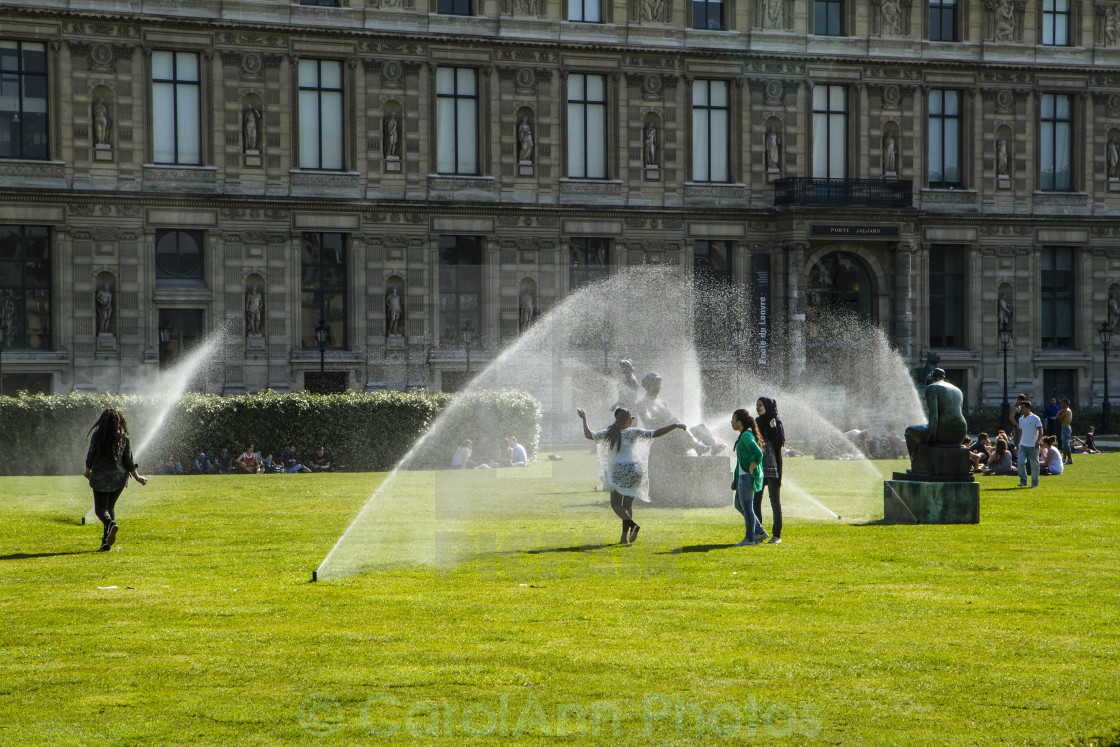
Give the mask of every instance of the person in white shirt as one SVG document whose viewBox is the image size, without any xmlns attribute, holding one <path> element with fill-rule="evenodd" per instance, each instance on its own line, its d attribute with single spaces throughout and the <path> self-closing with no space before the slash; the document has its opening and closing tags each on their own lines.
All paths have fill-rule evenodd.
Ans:
<svg viewBox="0 0 1120 747">
<path fill-rule="evenodd" d="M 1019 406 L 1021 416 L 1018 422 L 1018 427 L 1020 431 L 1020 438 L 1018 446 L 1018 473 L 1021 487 L 1027 487 L 1027 464 L 1029 460 L 1031 470 L 1031 487 L 1037 487 L 1039 483 L 1039 446 L 1041 442 L 1043 427 L 1041 419 L 1032 412 L 1032 404 L 1028 401 L 1022 401 Z"/>
<path fill-rule="evenodd" d="M 1061 475 L 1064 468 L 1064 461 L 1060 452 L 1055 443 L 1057 439 L 1053 436 L 1046 436 L 1042 442 L 1042 446 L 1040 450 L 1040 463 L 1044 474 L 1055 475 Z"/>
<path fill-rule="evenodd" d="M 511 465 L 515 467 L 527 467 L 529 462 L 527 452 L 523 445 L 519 444 L 515 437 L 509 437 L 508 441 L 511 452 Z"/>
<path fill-rule="evenodd" d="M 451 465 L 453 469 L 466 469 L 469 464 L 473 445 L 471 440 L 467 439 L 462 444 L 455 453 L 452 458 Z"/>
</svg>

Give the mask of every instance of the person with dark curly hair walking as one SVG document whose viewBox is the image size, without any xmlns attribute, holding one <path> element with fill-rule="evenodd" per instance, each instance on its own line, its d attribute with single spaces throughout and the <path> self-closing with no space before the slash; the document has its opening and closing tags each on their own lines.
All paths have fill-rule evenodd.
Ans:
<svg viewBox="0 0 1120 747">
<path fill-rule="evenodd" d="M 117 538 L 118 526 L 115 520 L 115 505 L 130 476 L 144 486 L 148 479 L 138 474 L 131 447 L 128 425 L 124 415 L 116 408 L 106 408 L 89 432 L 90 444 L 86 459 L 85 475 L 93 492 L 95 513 L 104 526 L 100 551 L 109 551 Z"/>
</svg>

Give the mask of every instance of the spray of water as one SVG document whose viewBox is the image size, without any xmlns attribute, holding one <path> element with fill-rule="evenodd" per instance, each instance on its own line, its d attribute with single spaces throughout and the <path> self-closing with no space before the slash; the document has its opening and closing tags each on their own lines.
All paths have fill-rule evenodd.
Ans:
<svg viewBox="0 0 1120 747">
<path fill-rule="evenodd" d="M 742 337 L 746 300 L 738 290 L 701 289 L 671 269 L 631 268 L 569 295 L 495 356 L 467 389 L 514 389 L 530 393 L 541 403 L 542 417 L 538 454 L 588 447 L 574 410 L 584 407 L 594 427 L 606 427 L 620 392 L 618 359 L 631 359 L 638 378 L 654 370 L 664 379 L 661 397 L 686 424 L 704 422 L 727 442 L 733 439 L 728 417 L 733 408 L 752 407 L 758 395 L 776 398 L 790 440 L 811 445 L 822 439 L 841 439 L 848 429 L 898 430 L 921 419 L 921 407 L 901 361 L 879 331 L 852 322 L 836 332 L 846 345 L 813 353 L 813 374 L 788 383 L 778 371 L 760 370 Z M 540 519 L 601 521 L 603 498 L 592 493 L 596 481 L 594 460 L 566 454 L 565 461 L 539 464 L 529 470 L 424 470 L 425 465 L 450 463 L 446 443 L 473 437 L 472 417 L 462 396 L 445 411 L 381 484 L 315 572 L 320 580 L 401 564 L 443 562 L 476 556 L 481 538 L 498 531 L 496 521 L 521 527 Z M 698 349 L 720 348 L 742 361 L 730 377 L 704 379 Z M 794 486 L 789 501 L 795 515 L 799 503 L 810 516 L 838 518 L 821 500 Z M 864 462 L 869 496 L 882 477 L 872 464 Z M 496 452 L 492 444 L 475 443 L 475 457 L 485 459 Z M 771 350 L 779 358 L 789 352 L 778 339 Z"/>
</svg>

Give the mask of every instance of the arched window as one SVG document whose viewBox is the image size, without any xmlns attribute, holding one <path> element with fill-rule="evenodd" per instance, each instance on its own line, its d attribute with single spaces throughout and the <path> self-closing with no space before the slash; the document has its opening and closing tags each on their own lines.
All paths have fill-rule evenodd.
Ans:
<svg viewBox="0 0 1120 747">
<path fill-rule="evenodd" d="M 199 231 L 165 230 L 157 232 L 155 246 L 155 258 L 157 286 L 167 286 L 196 285 L 202 283 L 204 275 L 203 232 Z"/>
</svg>

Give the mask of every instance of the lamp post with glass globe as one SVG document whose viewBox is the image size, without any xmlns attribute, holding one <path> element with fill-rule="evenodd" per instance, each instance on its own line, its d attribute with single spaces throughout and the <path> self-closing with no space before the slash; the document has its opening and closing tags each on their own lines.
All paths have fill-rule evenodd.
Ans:
<svg viewBox="0 0 1120 747">
<path fill-rule="evenodd" d="M 314 329 L 315 336 L 320 352 L 320 372 L 319 391 L 320 395 L 325 394 L 325 350 L 331 335 L 331 327 L 321 318 Z"/>
<path fill-rule="evenodd" d="M 999 340 L 1003 356 L 1003 400 L 1001 406 L 1000 422 L 997 427 L 997 432 L 1001 429 L 1006 429 L 1008 422 L 1010 405 L 1008 399 L 1008 374 L 1007 370 L 1008 352 L 1012 334 L 1009 324 L 1004 321 L 999 331 Z"/>
</svg>

